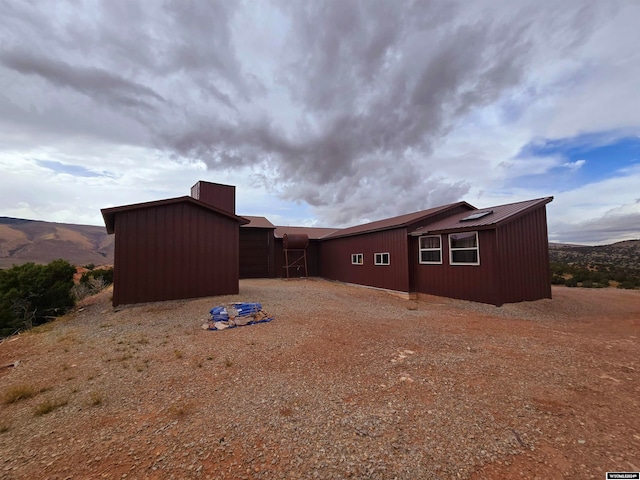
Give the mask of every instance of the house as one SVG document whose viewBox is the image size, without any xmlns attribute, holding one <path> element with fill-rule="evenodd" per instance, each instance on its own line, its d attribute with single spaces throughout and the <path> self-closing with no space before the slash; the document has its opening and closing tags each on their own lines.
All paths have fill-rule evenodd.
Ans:
<svg viewBox="0 0 640 480">
<path fill-rule="evenodd" d="M 547 197 L 538 199 L 458 213 L 416 229 L 410 232 L 409 261 L 412 268 L 411 279 L 414 292 L 423 293 L 493 304 L 499 306 L 505 303 L 551 298 L 550 274 L 546 212 L 545 206 L 554 199 Z"/>
<path fill-rule="evenodd" d="M 113 305 L 118 305 L 239 293 L 239 226 L 249 222 L 236 214 L 188 196 L 103 209 L 102 213 L 108 233 L 115 234 L 114 282 Z M 222 203 L 226 209 L 230 205 Z"/>
<path fill-rule="evenodd" d="M 338 230 L 322 238 L 320 246 L 320 255 L 322 259 L 319 276 L 335 280 L 408 293 L 412 290 L 409 277 L 410 266 L 408 241 L 410 232 L 422 226 L 460 212 L 470 211 L 474 208 L 465 202 L 456 203 L 365 224 Z"/>
<path fill-rule="evenodd" d="M 181 298 L 238 293 L 238 278 L 267 278 L 312 276 L 411 294 L 430 294 L 500 305 L 507 303 L 551 297 L 546 214 L 546 204 L 552 201 L 550 197 L 480 209 L 463 201 L 343 229 L 276 226 L 264 217 L 240 217 L 235 214 L 235 187 L 200 181 L 191 188 L 191 196 L 101 210 L 109 233 L 115 233 L 114 305 Z M 306 266 L 295 259 L 303 253 L 299 249 L 287 251 L 287 238 L 304 238 Z"/>
</svg>

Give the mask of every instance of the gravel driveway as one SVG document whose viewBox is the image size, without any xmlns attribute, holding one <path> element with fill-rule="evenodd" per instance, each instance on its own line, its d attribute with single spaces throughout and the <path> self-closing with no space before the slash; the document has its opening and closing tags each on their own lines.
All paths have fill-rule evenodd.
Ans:
<svg viewBox="0 0 640 480">
<path fill-rule="evenodd" d="M 241 280 L 240 295 L 139 305 L 113 311 L 107 291 L 82 303 L 71 315 L 0 344 L 0 365 L 18 364 L 0 370 L 0 479 L 126 478 L 295 479 L 605 478 L 605 471 L 640 471 L 640 386 L 638 352 L 640 328 L 640 291 L 553 288 L 554 299 L 496 307 L 436 297 L 410 301 L 384 292 L 313 279 L 289 280 Z M 211 307 L 231 301 L 261 302 L 274 321 L 222 331 L 203 331 Z"/>
</svg>

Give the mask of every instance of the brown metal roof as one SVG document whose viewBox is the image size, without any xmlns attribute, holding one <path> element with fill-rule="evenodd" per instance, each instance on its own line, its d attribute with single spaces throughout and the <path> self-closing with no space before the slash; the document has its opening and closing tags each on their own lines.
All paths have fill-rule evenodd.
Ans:
<svg viewBox="0 0 640 480">
<path fill-rule="evenodd" d="M 461 206 L 465 206 L 474 211 L 475 207 L 463 201 L 429 209 L 385 219 L 334 231 L 332 234 L 325 237 L 326 239 L 335 238 L 379 231 L 403 227 L 422 220 L 449 209 Z"/>
<path fill-rule="evenodd" d="M 429 233 L 438 233 L 461 230 L 495 228 L 524 214 L 531 210 L 545 205 L 553 200 L 553 197 L 546 197 L 537 199 L 514 203 L 478 209 L 468 212 L 460 213 L 426 226 L 421 227 L 410 233 L 412 235 L 421 235 Z M 474 219 L 463 220 L 471 215 L 483 212 L 491 212 L 487 214 Z"/>
<path fill-rule="evenodd" d="M 243 218 L 249 220 L 249 224 L 242 225 L 242 227 L 254 228 L 275 229 L 276 227 L 265 217 L 244 215 Z"/>
<path fill-rule="evenodd" d="M 335 228 L 307 227 L 285 226 L 277 226 L 274 234 L 276 238 L 282 238 L 284 234 L 293 235 L 302 234 L 306 234 L 309 239 L 319 239 L 324 238 L 330 234 L 337 231 Z"/>
<path fill-rule="evenodd" d="M 108 232 L 110 234 L 114 233 L 115 217 L 118 213 L 135 210 L 170 205 L 178 203 L 186 202 L 235 220 L 241 225 L 249 223 L 249 220 L 220 209 L 214 207 L 208 204 L 195 199 L 190 196 L 184 196 L 173 198 L 160 200 L 100 209 Z"/>
</svg>

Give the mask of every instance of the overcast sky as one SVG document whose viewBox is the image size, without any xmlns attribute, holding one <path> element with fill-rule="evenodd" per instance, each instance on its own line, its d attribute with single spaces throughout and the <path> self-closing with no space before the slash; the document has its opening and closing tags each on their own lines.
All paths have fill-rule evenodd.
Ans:
<svg viewBox="0 0 640 480">
<path fill-rule="evenodd" d="M 479 208 L 552 195 L 556 198 L 547 207 L 551 242 L 598 244 L 640 237 L 640 2 L 635 0 L 567 0 L 291 1 L 48 1 L 0 0 L 0 215 L 67 223 L 102 224 L 100 208 L 185 195 L 198 179 L 236 185 L 238 214 L 265 216 L 280 225 L 347 226 L 463 200 Z"/>
</svg>

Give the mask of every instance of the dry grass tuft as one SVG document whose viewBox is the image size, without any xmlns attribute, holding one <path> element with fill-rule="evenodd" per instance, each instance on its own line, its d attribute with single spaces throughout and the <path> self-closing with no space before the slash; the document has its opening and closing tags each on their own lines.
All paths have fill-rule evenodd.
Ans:
<svg viewBox="0 0 640 480">
<path fill-rule="evenodd" d="M 187 415 L 191 412 L 193 408 L 191 404 L 183 400 L 179 400 L 171 405 L 168 409 L 168 412 L 174 417 L 183 417 Z"/>
<path fill-rule="evenodd" d="M 53 400 L 48 399 L 39 404 L 36 408 L 34 412 L 36 416 L 40 416 L 45 415 L 59 408 L 68 404 L 68 400 L 65 399 Z"/>
<path fill-rule="evenodd" d="M 9 404 L 17 402 L 21 400 L 27 399 L 32 397 L 39 393 L 38 390 L 29 385 L 25 384 L 22 384 L 11 387 L 4 393 L 3 400 L 3 404 Z"/>
<path fill-rule="evenodd" d="M 102 394 L 96 391 L 92 391 L 89 395 L 89 405 L 92 406 L 98 406 L 103 404 L 104 400 Z"/>
</svg>

